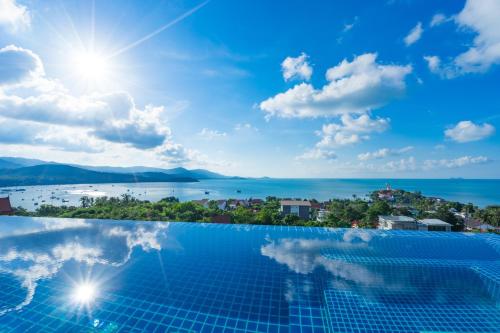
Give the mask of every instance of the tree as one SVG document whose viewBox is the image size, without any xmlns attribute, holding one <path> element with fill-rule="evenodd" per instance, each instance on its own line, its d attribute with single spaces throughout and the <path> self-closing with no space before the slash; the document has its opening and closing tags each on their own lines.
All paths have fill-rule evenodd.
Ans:
<svg viewBox="0 0 500 333">
<path fill-rule="evenodd" d="M 386 215 L 390 214 L 391 210 L 391 208 L 387 202 L 385 201 L 376 201 L 369 207 L 366 213 L 366 215 L 363 222 L 366 223 L 363 225 L 373 225 L 377 223 L 378 221 L 378 216 L 382 215 Z"/>
</svg>

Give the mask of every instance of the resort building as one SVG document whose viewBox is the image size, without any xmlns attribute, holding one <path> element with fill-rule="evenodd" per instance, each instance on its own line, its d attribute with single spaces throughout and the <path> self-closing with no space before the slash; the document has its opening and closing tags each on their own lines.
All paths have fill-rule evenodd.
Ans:
<svg viewBox="0 0 500 333">
<path fill-rule="evenodd" d="M 378 229 L 391 230 L 418 230 L 417 222 L 414 218 L 405 216 L 379 216 L 379 222 Z"/>
<path fill-rule="evenodd" d="M 9 197 L 3 197 L 5 198 L 0 198 L 0 215 L 12 215 L 14 212 L 11 205 Z"/>
<path fill-rule="evenodd" d="M 310 213 L 311 204 L 309 201 L 293 200 L 283 200 L 279 203 L 281 204 L 280 211 L 283 216 L 288 215 L 296 215 L 302 219 L 309 219 Z"/>
<path fill-rule="evenodd" d="M 382 200 L 391 201 L 393 201 L 394 200 L 393 191 L 390 185 L 391 184 L 387 184 L 385 190 L 382 190 L 378 191 L 378 198 Z"/>
<path fill-rule="evenodd" d="M 418 230 L 421 231 L 451 231 L 451 224 L 450 224 L 439 219 L 423 219 L 418 221 Z"/>
<path fill-rule="evenodd" d="M 324 222 L 326 219 L 328 213 L 329 212 L 325 209 L 320 208 L 317 213 L 317 219 L 316 217 L 317 222 Z"/>
</svg>

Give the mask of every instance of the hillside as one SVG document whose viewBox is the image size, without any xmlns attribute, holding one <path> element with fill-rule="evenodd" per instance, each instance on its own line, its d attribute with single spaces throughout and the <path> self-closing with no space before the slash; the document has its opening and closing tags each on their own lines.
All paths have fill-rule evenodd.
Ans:
<svg viewBox="0 0 500 333">
<path fill-rule="evenodd" d="M 119 174 L 131 174 L 156 173 L 161 173 L 178 177 L 200 179 L 218 179 L 233 178 L 203 169 L 197 169 L 191 170 L 181 167 L 168 169 L 153 167 L 138 166 L 126 167 L 98 166 L 92 166 L 73 164 L 67 164 L 68 166 L 97 172 Z M 13 157 L 0 157 L 0 169 L 13 169 L 25 167 L 29 167 L 39 165 L 46 165 L 50 164 L 55 165 L 62 165 L 58 163 L 32 159 Z"/>
<path fill-rule="evenodd" d="M 124 183 L 147 182 L 195 182 L 199 180 L 189 177 L 174 176 L 159 172 L 128 173 L 130 174 L 122 173 L 98 172 L 61 164 L 43 164 L 41 165 L 5 170 L 0 170 L 0 186 L 15 186 L 38 185 L 65 184 L 98 183 Z"/>
</svg>

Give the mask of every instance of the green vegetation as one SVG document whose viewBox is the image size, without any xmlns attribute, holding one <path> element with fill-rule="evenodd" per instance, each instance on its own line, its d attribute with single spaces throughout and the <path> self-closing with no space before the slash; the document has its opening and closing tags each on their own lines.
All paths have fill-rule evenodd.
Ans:
<svg viewBox="0 0 500 333">
<path fill-rule="evenodd" d="M 294 215 L 288 215 L 282 216 L 280 212 L 280 199 L 273 197 L 268 197 L 264 201 L 238 205 L 223 210 L 219 208 L 217 201 L 210 201 L 205 206 L 195 202 L 181 202 L 175 197 L 165 198 L 157 202 L 141 201 L 127 194 L 119 198 L 94 198 L 82 197 L 80 207 L 42 205 L 33 213 L 20 208 L 16 209 L 16 215 L 23 215 L 47 217 L 88 218 L 130 220 L 209 222 L 221 215 L 229 215 L 233 224 L 292 225 L 334 227 L 350 227 L 354 224 L 362 228 L 372 228 L 377 226 L 378 215 L 401 215 L 412 216 L 418 219 L 425 218 L 437 218 L 452 224 L 454 230 L 464 230 L 464 221 L 458 214 L 463 213 L 471 219 L 478 219 L 482 223 L 486 223 L 498 228 L 500 224 L 500 206 L 491 206 L 481 209 L 471 204 L 464 204 L 456 202 L 450 202 L 437 198 L 424 197 L 420 192 L 413 193 L 400 190 L 394 190 L 392 199 L 388 201 L 379 198 L 377 192 L 370 194 L 370 200 L 364 200 L 354 197 L 350 199 L 334 199 L 321 204 L 314 200 L 310 200 L 317 208 L 318 204 L 326 213 L 323 221 L 317 222 L 318 208 L 312 209 L 310 220 L 303 220 Z M 237 202 L 234 200 L 228 200 L 228 204 Z"/>
</svg>

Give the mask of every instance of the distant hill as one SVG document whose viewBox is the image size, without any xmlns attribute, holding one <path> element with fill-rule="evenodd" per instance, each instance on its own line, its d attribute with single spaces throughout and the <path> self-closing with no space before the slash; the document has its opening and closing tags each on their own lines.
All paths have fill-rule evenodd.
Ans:
<svg viewBox="0 0 500 333">
<path fill-rule="evenodd" d="M 103 172 L 124 173 L 133 173 L 154 172 L 158 172 L 170 175 L 185 177 L 189 177 L 197 179 L 219 179 L 232 178 L 230 177 L 206 170 L 202 169 L 191 170 L 181 167 L 169 169 L 139 166 L 131 167 L 118 167 L 96 166 L 88 166 L 74 165 L 74 166 L 90 170 Z"/>
<path fill-rule="evenodd" d="M 54 164 L 54 162 L 49 162 L 36 159 L 19 158 L 15 157 L 0 157 L 0 169 L 9 169 L 39 165 L 44 164 Z"/>
<path fill-rule="evenodd" d="M 90 166 L 74 164 L 66 164 L 73 167 L 98 172 L 122 174 L 161 173 L 174 176 L 186 178 L 192 178 L 200 180 L 203 179 L 220 179 L 239 178 L 237 177 L 231 177 L 202 169 L 197 169 L 191 170 L 181 167 L 169 169 L 142 166 L 124 167 L 98 166 Z M 13 157 L 0 157 L 0 169 L 15 169 L 17 168 L 51 164 L 54 165 L 66 165 L 58 163 L 45 161 L 36 159 L 32 159 Z"/>
<path fill-rule="evenodd" d="M 4 170 L 0 170 L 0 186 L 15 186 L 38 185 L 64 184 L 101 183 L 124 183 L 147 182 L 195 182 L 199 180 L 193 178 L 174 175 L 170 175 L 160 172 L 124 173 L 99 172 L 62 164 L 43 164 L 41 165 Z"/>
</svg>

